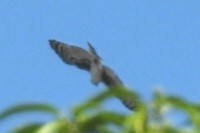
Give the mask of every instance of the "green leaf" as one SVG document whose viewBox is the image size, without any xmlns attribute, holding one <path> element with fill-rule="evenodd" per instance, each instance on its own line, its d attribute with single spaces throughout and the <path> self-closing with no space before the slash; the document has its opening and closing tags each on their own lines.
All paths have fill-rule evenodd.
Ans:
<svg viewBox="0 0 200 133">
<path fill-rule="evenodd" d="M 190 103 L 183 99 L 182 98 L 170 96 L 171 97 L 167 96 L 169 97 L 166 97 L 166 102 L 171 105 L 174 109 L 178 109 L 184 111 L 190 118 L 192 122 L 196 127 L 196 128 L 200 128 L 200 115 L 199 106 L 196 104 Z"/>
<path fill-rule="evenodd" d="M 65 120 L 63 119 L 64 120 L 60 120 L 52 122 L 49 123 L 40 128 L 36 133 L 79 133 L 78 129 L 73 125 L 69 123 Z"/>
<path fill-rule="evenodd" d="M 134 113 L 129 116 L 128 115 L 124 124 L 126 128 L 126 130 L 125 128 L 126 133 L 146 133 L 147 125 L 147 110 L 145 106 L 142 107 L 141 105 L 139 110 L 138 110 Z"/>
<path fill-rule="evenodd" d="M 97 130 L 97 129 L 101 127 L 101 128 L 106 127 L 107 124 L 110 124 L 115 125 L 121 127 L 119 126 L 123 126 L 123 123 L 125 119 L 125 115 L 118 114 L 113 112 L 101 112 L 95 115 L 89 116 L 87 117 L 81 121 L 76 121 L 76 123 L 79 127 L 80 131 L 89 132 L 90 130 L 90 132 L 94 131 L 93 132 Z"/>
<path fill-rule="evenodd" d="M 48 104 L 39 104 L 31 103 L 29 104 L 21 104 L 10 107 L 6 109 L 0 113 L 0 121 L 1 121 L 11 116 L 12 115 L 21 114 L 27 112 L 37 112 L 48 113 L 54 116 L 55 117 L 59 117 L 60 115 L 59 111 L 54 107 Z"/>
<path fill-rule="evenodd" d="M 42 127 L 43 124 L 39 123 L 32 123 L 30 124 L 24 125 L 20 127 L 16 128 L 11 131 L 11 133 L 35 133 L 38 129 Z"/>
<path fill-rule="evenodd" d="M 169 109 L 173 111 L 174 109 L 177 110 L 183 111 L 187 116 L 188 114 L 188 117 L 191 122 L 191 124 L 193 124 L 197 131 L 198 130 L 199 132 L 200 128 L 200 105 L 192 103 L 191 103 L 180 97 L 176 96 L 164 96 L 163 94 L 159 93 L 157 93 L 154 101 L 159 109 L 160 112 L 163 112 L 162 110 L 168 106 L 169 107 L 170 107 Z M 159 113 L 161 114 L 163 113 Z"/>
<path fill-rule="evenodd" d="M 105 101 L 106 99 L 111 98 L 114 96 L 119 98 L 122 99 L 133 99 L 139 106 L 140 102 L 138 95 L 136 95 L 136 94 L 132 92 L 127 90 L 126 88 L 122 87 L 112 87 L 110 88 L 109 88 L 105 91 L 101 92 L 101 93 L 94 97 L 82 104 L 74 108 L 73 111 L 74 115 L 77 116 L 81 113 L 88 110 L 92 109 L 96 109 L 96 108 L 101 106 L 101 103 Z"/>
<path fill-rule="evenodd" d="M 102 102 L 108 98 L 109 96 L 110 98 L 110 94 L 109 91 L 105 91 L 103 92 L 102 92 L 96 96 L 78 106 L 73 109 L 74 116 L 77 116 L 81 113 L 90 109 L 94 109 L 100 106 Z"/>
</svg>

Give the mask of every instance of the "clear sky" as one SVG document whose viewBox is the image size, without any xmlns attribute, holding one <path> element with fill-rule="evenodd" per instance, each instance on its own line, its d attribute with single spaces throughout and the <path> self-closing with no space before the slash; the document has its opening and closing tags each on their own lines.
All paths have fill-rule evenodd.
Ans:
<svg viewBox="0 0 200 133">
<path fill-rule="evenodd" d="M 87 49 L 87 41 L 91 42 L 103 59 L 103 62 L 115 70 L 115 71 L 127 86 L 136 91 L 147 101 L 151 99 L 153 89 L 161 85 L 164 92 L 177 95 L 184 97 L 189 101 L 200 102 L 200 54 L 200 2 L 196 0 L 185 1 L 147 0 L 134 1 L 132 0 L 121 1 L 111 0 L 95 0 L 91 1 L 85 0 L 62 0 L 56 1 L 52 0 L 46 1 L 36 0 L 32 1 L 20 0 L 14 1 L 1 1 L 0 8 L 0 73 L 0 110 L 13 104 L 29 102 L 41 102 L 50 103 L 54 105 L 65 112 L 69 113 L 71 108 L 106 88 L 102 85 L 95 87 L 90 82 L 90 77 L 88 73 L 66 65 L 62 62 L 49 46 L 48 39 L 56 39 L 64 42 L 82 47 Z M 118 110 L 124 112 L 128 111 L 118 100 L 114 99 L 107 104 L 109 110 Z M 2 123 L 5 127 L 10 124 L 10 120 Z M 1 127 L 0 131 L 5 129 Z"/>
</svg>

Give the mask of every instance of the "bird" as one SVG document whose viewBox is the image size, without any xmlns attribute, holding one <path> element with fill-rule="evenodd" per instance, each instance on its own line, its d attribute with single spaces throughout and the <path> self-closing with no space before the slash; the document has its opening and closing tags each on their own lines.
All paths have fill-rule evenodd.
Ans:
<svg viewBox="0 0 200 133">
<path fill-rule="evenodd" d="M 102 64 L 102 59 L 97 53 L 95 49 L 92 45 L 91 43 L 87 42 L 88 44 L 89 50 L 86 50 L 82 48 L 77 46 L 71 45 L 53 39 L 48 41 L 51 47 L 59 56 L 66 64 L 70 65 L 75 66 L 83 70 L 85 70 L 89 72 L 91 76 L 91 83 L 95 85 L 96 86 L 100 83 L 101 83 L 105 84 L 108 88 L 122 86 L 120 87 L 124 88 L 124 85 L 122 81 L 112 69 L 106 65 Z M 136 104 L 134 100 L 129 97 L 118 97 L 121 101 L 128 109 L 133 110 L 136 108 Z"/>
</svg>

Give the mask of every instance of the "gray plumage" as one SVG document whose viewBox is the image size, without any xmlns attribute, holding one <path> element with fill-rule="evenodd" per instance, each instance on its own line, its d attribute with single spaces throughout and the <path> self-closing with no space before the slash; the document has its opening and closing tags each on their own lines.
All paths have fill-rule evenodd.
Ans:
<svg viewBox="0 0 200 133">
<path fill-rule="evenodd" d="M 103 73 L 102 71 L 103 75 L 102 73 L 102 81 L 105 85 L 109 87 L 113 87 L 113 86 L 125 88 L 122 81 L 115 73 L 112 69 L 105 65 L 103 65 L 102 67 L 103 71 L 102 69 Z M 128 97 L 118 97 L 121 101 L 128 109 L 132 110 L 136 108 L 136 104 L 134 100 L 131 98 L 127 96 Z"/>
<path fill-rule="evenodd" d="M 72 65 L 77 66 L 77 67 L 85 70 L 90 71 L 91 75 L 91 81 L 94 85 L 98 85 L 99 82 L 101 82 L 102 68 L 101 63 L 96 55 L 87 51 L 86 50 L 79 47 L 73 46 L 68 45 L 58 41 L 54 40 L 49 40 L 50 44 L 50 45 L 61 58 L 64 62 L 70 65 Z"/>
<path fill-rule="evenodd" d="M 123 86 L 123 82 L 121 80 L 115 73 L 112 69 L 105 65 L 102 65 L 101 62 L 101 58 L 97 53 L 93 46 L 89 43 L 88 42 L 89 50 L 89 51 L 86 50 L 82 48 L 74 46 L 71 46 L 67 44 L 54 40 L 49 40 L 50 45 L 54 51 L 58 54 L 63 61 L 68 64 L 71 65 L 77 66 L 79 68 L 90 72 L 91 76 L 91 82 L 95 85 L 99 85 L 97 84 L 101 82 L 103 83 L 107 86 L 109 87 L 118 86 Z M 124 105 L 128 108 L 132 110 L 135 108 L 135 104 L 133 100 L 129 98 L 120 98 L 120 99 Z"/>
<path fill-rule="evenodd" d="M 91 53 L 82 48 L 74 46 L 71 46 L 67 44 L 54 40 L 49 40 L 50 45 L 54 50 L 60 57 L 64 62 L 70 65 L 74 65 L 78 67 L 79 68 L 89 71 L 90 69 L 90 65 L 92 60 L 95 59 L 95 55 L 94 55 Z"/>
</svg>

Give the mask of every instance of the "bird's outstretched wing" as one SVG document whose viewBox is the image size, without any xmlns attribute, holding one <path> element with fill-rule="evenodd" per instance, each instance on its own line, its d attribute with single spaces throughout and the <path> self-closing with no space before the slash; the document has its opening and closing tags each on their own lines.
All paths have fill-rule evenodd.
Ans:
<svg viewBox="0 0 200 133">
<path fill-rule="evenodd" d="M 105 85 L 109 87 L 116 86 L 122 86 L 123 84 L 122 80 L 120 79 L 112 69 L 105 65 L 102 65 L 103 72 L 102 77 L 102 81 Z"/>
<path fill-rule="evenodd" d="M 96 55 L 89 51 L 86 51 L 86 50 L 79 47 L 73 46 L 71 46 L 67 44 L 54 40 L 50 40 L 49 39 L 50 45 L 53 49 L 60 57 L 64 62 L 70 65 L 73 65 L 78 67 L 79 68 L 89 71 L 91 75 L 91 80 L 92 84 L 97 85 L 101 82 L 102 72 L 102 68 L 101 63 L 99 59 Z"/>
<path fill-rule="evenodd" d="M 67 44 L 54 40 L 49 40 L 50 45 L 52 48 L 60 57 L 64 62 L 70 65 L 74 65 L 78 67 L 79 68 L 89 71 L 90 69 L 91 60 L 96 57 L 91 53 L 82 48 L 74 46 L 71 46 Z"/>
<path fill-rule="evenodd" d="M 108 88 L 121 86 L 123 87 L 124 86 L 122 81 L 115 73 L 112 69 L 105 65 L 101 65 L 100 59 L 101 59 L 99 55 L 96 52 L 93 46 L 89 43 L 88 42 L 90 52 L 86 50 L 79 47 L 73 46 L 54 40 L 50 40 L 49 39 L 50 45 L 54 50 L 61 58 L 64 62 L 70 65 L 74 65 L 80 68 L 91 72 L 92 82 L 95 85 L 100 82 L 104 83 Z M 119 97 L 122 102 L 125 106 L 131 110 L 133 110 L 135 107 L 135 103 L 132 99 L 124 97 Z"/>
<path fill-rule="evenodd" d="M 105 65 L 102 66 L 103 71 L 102 78 L 102 82 L 109 88 L 113 88 L 113 87 L 117 89 L 118 87 L 118 89 L 121 88 L 125 88 L 122 81 L 116 74 L 112 69 Z M 128 109 L 133 110 L 136 108 L 136 104 L 134 100 L 128 96 L 124 96 L 122 97 L 118 97 L 121 101 Z"/>
</svg>

